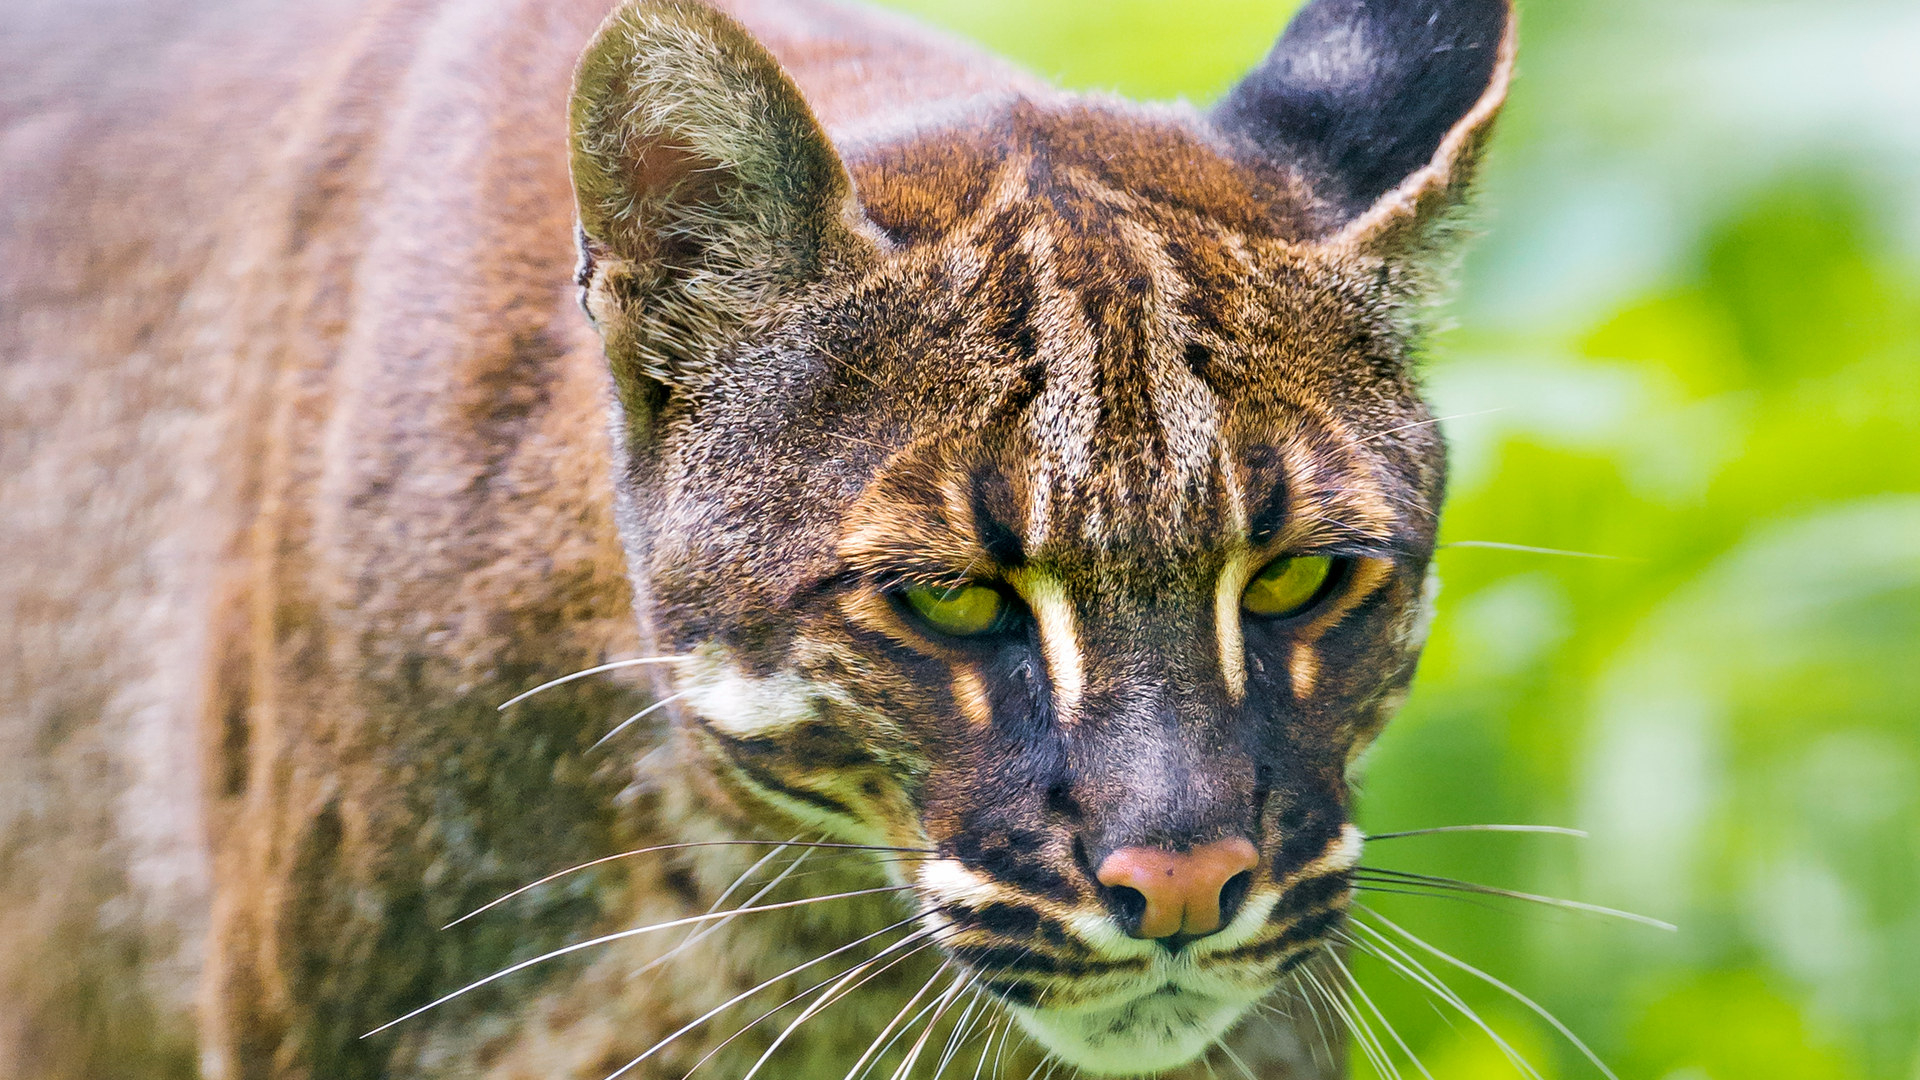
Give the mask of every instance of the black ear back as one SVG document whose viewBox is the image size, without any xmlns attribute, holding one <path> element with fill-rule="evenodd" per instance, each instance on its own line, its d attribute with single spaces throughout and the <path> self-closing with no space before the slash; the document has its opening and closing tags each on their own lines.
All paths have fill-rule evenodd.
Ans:
<svg viewBox="0 0 1920 1080">
<path fill-rule="evenodd" d="M 1273 163 L 1299 168 L 1341 226 L 1358 221 L 1410 181 L 1452 189 L 1463 183 L 1482 133 L 1503 98 L 1512 58 L 1512 15 L 1509 0 L 1313 0 L 1298 12 L 1265 61 L 1239 83 L 1213 111 L 1214 124 L 1225 133 L 1250 141 Z M 1419 192 L 1405 192 L 1408 213 L 1421 212 Z"/>
</svg>

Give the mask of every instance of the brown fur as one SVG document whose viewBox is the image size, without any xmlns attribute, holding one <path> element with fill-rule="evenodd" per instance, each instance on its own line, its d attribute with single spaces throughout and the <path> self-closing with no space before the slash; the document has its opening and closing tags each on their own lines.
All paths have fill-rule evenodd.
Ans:
<svg viewBox="0 0 1920 1080">
<path fill-rule="evenodd" d="M 1383 723 L 1418 654 L 1411 632 L 1443 480 L 1437 438 L 1404 366 L 1434 218 L 1456 202 L 1506 74 L 1420 176 L 1362 217 L 1341 222 L 1304 172 L 1276 167 L 1182 111 L 1064 98 L 1011 69 L 900 21 L 824 4 L 737 0 L 738 26 L 689 3 L 626 8 L 580 71 L 569 182 L 568 78 L 605 0 L 400 0 L 279 5 L 230 0 L 93 16 L 69 5 L 26 4 L 0 45 L 0 214 L 0 506 L 0 1077 L 604 1076 L 731 994 L 907 914 L 895 897 L 869 897 L 746 917 L 636 979 L 678 936 L 637 937 L 516 975 L 368 1040 L 359 1035 L 469 981 L 564 942 L 705 910 L 766 848 L 669 852 L 612 864 L 443 932 L 454 917 L 555 869 L 642 844 L 836 831 L 1008 869 L 1003 888 L 1047 926 L 1099 905 L 1024 742 L 987 735 L 1014 676 L 927 640 L 885 598 L 900 580 L 1019 576 L 984 528 L 1026 533 L 1028 507 L 1051 507 L 1044 537 L 1023 535 L 1022 563 L 1058 577 L 1087 635 L 1085 683 L 1055 753 L 1074 763 L 1064 796 L 1097 844 L 1258 831 L 1276 922 L 1239 950 L 1256 973 L 1313 944 L 1341 903 L 1313 867 L 1345 815 L 1344 765 Z M 1235 756 L 1227 692 L 1186 641 L 1211 638 L 1211 584 L 1227 558 L 1348 544 L 1361 567 L 1340 603 L 1298 630 L 1302 661 L 1249 678 L 1290 698 L 1285 746 Z M 812 721 L 765 735 L 726 726 L 694 698 L 668 723 L 587 753 L 606 728 L 679 683 L 619 675 L 565 684 L 500 713 L 495 705 L 543 679 L 657 647 L 761 679 L 807 679 Z M 931 950 L 888 972 L 790 1042 L 768 1076 L 838 1076 L 938 962 Z M 675 20 L 722 63 L 712 80 L 681 79 L 709 127 L 629 111 L 650 67 L 620 67 L 658 23 Z M 827 973 L 815 968 L 669 1047 L 634 1075 L 678 1077 L 741 1023 Z M 760 902 L 886 883 L 891 863 L 823 851 Z M 1316 1076 L 1300 1030 L 1255 1022 L 1232 1043 L 1263 1077 Z M 929 914 L 989 983 L 1008 935 L 951 904 Z M 1071 966 L 1120 968 L 1062 937 L 1025 993 L 1072 998 Z M 1193 792 L 1130 788 L 1114 760 L 1173 753 Z M 738 1077 L 773 1037 L 764 1026 L 705 1067 Z M 599 340 L 575 307 L 575 193 L 586 254 L 579 273 Z M 1192 720 L 1196 742 L 1153 737 L 1156 709 Z M 1016 1076 L 1037 1060 L 1030 1044 L 1007 1051 Z"/>
</svg>

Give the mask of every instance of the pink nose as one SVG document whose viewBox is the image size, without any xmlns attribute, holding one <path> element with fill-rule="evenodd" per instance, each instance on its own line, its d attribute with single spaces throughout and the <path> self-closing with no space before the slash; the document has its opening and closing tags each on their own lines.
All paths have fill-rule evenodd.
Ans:
<svg viewBox="0 0 1920 1080">
<path fill-rule="evenodd" d="M 1179 935 L 1197 936 L 1213 933 L 1222 927 L 1221 894 L 1227 883 L 1237 875 L 1255 868 L 1258 858 L 1254 845 L 1244 838 L 1236 837 L 1201 845 L 1184 854 L 1153 848 L 1125 848 L 1110 854 L 1099 866 L 1096 879 L 1107 887 L 1132 889 L 1145 898 L 1145 908 L 1134 936 L 1151 940 Z"/>
</svg>

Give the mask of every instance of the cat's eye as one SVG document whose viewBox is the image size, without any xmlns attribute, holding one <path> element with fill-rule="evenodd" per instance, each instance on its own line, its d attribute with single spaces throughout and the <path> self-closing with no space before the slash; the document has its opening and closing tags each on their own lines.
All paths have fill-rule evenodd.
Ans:
<svg viewBox="0 0 1920 1080">
<path fill-rule="evenodd" d="M 1324 595 L 1334 575 L 1335 560 L 1327 556 L 1283 556 L 1269 563 L 1253 577 L 1243 593 L 1242 606 L 1247 612 L 1258 616 L 1279 618 L 1303 613 Z"/>
<path fill-rule="evenodd" d="M 954 637 L 975 637 L 989 634 L 1004 627 L 1008 611 L 1008 600 L 999 590 L 985 585 L 966 583 L 948 587 L 916 586 L 907 588 L 900 594 L 906 605 L 919 620 L 937 632 Z"/>
</svg>

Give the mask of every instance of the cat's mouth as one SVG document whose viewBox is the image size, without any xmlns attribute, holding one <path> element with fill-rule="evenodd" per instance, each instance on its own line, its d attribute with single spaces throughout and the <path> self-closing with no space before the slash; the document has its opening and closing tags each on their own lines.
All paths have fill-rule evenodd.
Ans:
<svg viewBox="0 0 1920 1080">
<path fill-rule="evenodd" d="M 1310 908 L 1293 902 L 1300 891 L 1267 888 L 1253 894 L 1237 918 L 1220 932 L 1176 948 L 1119 934 L 1106 919 L 1064 919 L 1071 941 L 1043 922 L 1039 933 L 1018 946 L 1006 941 L 990 947 L 957 944 L 950 952 L 975 971 L 980 984 L 1001 1001 L 1031 1038 L 1055 1058 L 1092 1075 L 1144 1075 L 1178 1067 L 1201 1057 L 1282 984 L 1288 971 L 1319 951 L 1344 912 L 1344 888 L 1336 895 L 1323 892 Z M 963 932 L 958 942 L 974 940 Z"/>
<path fill-rule="evenodd" d="M 956 863 L 935 859 L 924 865 L 918 883 L 926 893 L 945 894 L 930 908 L 950 955 L 974 971 L 977 982 L 1003 1004 L 1030 1036 L 1055 1058 L 1092 1075 L 1144 1075 L 1179 1067 L 1202 1056 L 1283 983 L 1289 972 L 1323 950 L 1345 916 L 1358 842 L 1338 843 L 1282 883 L 1267 882 L 1251 890 L 1228 923 L 1216 932 L 1188 940 L 1149 940 L 1134 936 L 1108 913 L 1035 903 L 1021 904 Z"/>
<path fill-rule="evenodd" d="M 1218 996 L 1170 981 L 1144 993 L 1118 1000 L 1103 1000 L 1066 1008 L 1033 1009 L 1016 1007 L 1012 1010 L 1023 1028 L 1051 1054 L 1085 1072 L 1097 1075 L 1137 1075 L 1178 1067 L 1204 1054 L 1257 1003 L 1259 996 Z"/>
</svg>

